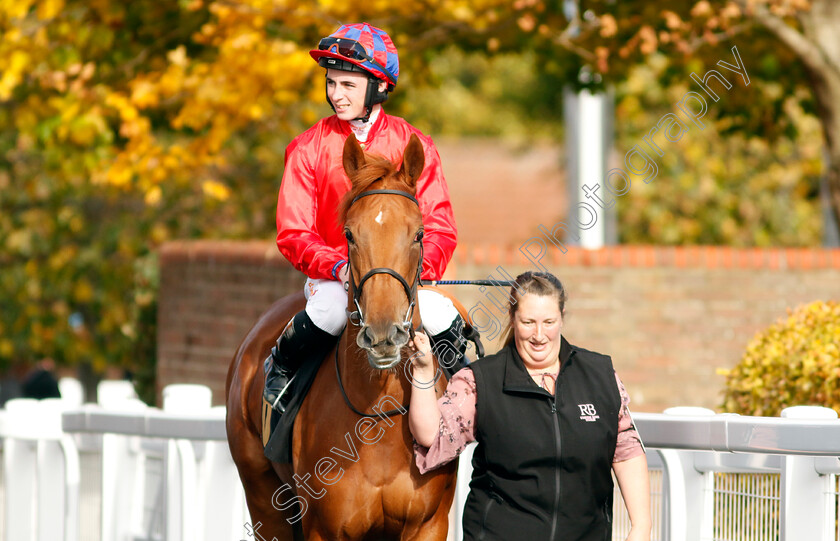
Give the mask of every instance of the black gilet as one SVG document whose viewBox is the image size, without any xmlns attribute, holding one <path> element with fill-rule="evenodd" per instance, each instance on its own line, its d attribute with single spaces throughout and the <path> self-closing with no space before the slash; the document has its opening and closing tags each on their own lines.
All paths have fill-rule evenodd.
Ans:
<svg viewBox="0 0 840 541">
<path fill-rule="evenodd" d="M 607 541 L 611 540 L 613 491 L 611 468 L 616 445 L 620 396 L 611 359 L 607 356 L 573 346 L 561 337 L 561 368 L 554 397 L 537 385 L 528 373 L 513 344 L 470 365 L 476 380 L 476 447 L 473 459 L 473 475 L 463 517 L 464 540 L 507 541 L 518 539 L 529 541 Z"/>
</svg>

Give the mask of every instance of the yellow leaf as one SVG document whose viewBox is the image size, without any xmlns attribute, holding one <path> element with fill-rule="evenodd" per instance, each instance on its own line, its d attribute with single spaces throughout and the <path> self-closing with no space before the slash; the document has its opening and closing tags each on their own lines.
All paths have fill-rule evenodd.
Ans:
<svg viewBox="0 0 840 541">
<path fill-rule="evenodd" d="M 92 286 L 88 280 L 84 279 L 81 279 L 76 282 L 73 292 L 74 299 L 79 302 L 89 302 L 93 297 L 94 290 Z"/>
<path fill-rule="evenodd" d="M 106 177 L 108 183 L 118 187 L 124 187 L 130 183 L 132 176 L 132 172 L 123 162 L 115 162 L 108 171 Z"/>
<path fill-rule="evenodd" d="M 694 17 L 701 17 L 711 15 L 713 11 L 711 6 L 709 2 L 705 0 L 699 2 L 691 9 L 690 14 Z"/>
<path fill-rule="evenodd" d="M 617 31 L 617 23 L 614 17 L 610 14 L 606 14 L 600 17 L 600 21 L 601 27 L 599 32 L 601 36 L 606 38 L 615 35 Z"/>
<path fill-rule="evenodd" d="M 64 6 L 64 0 L 39 0 L 36 11 L 37 17 L 41 20 L 46 20 L 51 19 L 58 15 Z"/>
<path fill-rule="evenodd" d="M 160 202 L 162 198 L 162 191 L 160 187 L 156 185 L 147 191 L 145 195 L 145 203 L 150 206 L 157 206 Z"/>
<path fill-rule="evenodd" d="M 25 17 L 34 1 L 32 0 L 7 0 L 0 4 L 2 7 L 0 13 L 6 13 L 10 19 L 21 18 Z"/>
<path fill-rule="evenodd" d="M 184 68 L 187 64 L 187 60 L 185 45 L 180 45 L 175 49 L 169 52 L 167 56 L 168 59 L 171 63 Z"/>
<path fill-rule="evenodd" d="M 202 189 L 205 195 L 212 198 L 220 201 L 224 201 L 228 199 L 230 195 L 229 189 L 223 184 L 214 180 L 208 180 L 203 182 Z"/>
<path fill-rule="evenodd" d="M 5 339 L 0 339 L 0 356 L 7 358 L 12 357 L 14 350 L 14 346 L 11 340 Z"/>
</svg>

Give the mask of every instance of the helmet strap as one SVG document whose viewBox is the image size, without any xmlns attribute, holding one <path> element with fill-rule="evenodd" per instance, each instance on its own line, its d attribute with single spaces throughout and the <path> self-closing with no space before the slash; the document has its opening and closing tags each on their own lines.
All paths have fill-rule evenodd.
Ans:
<svg viewBox="0 0 840 541">
<path fill-rule="evenodd" d="M 364 122 L 362 123 L 366 123 L 369 121 L 371 113 L 372 113 L 372 106 L 366 106 L 365 108 L 366 114 L 362 117 L 355 118 L 354 120 Z"/>
<path fill-rule="evenodd" d="M 388 97 L 387 92 L 379 92 L 379 86 L 381 81 L 379 78 L 372 76 L 368 76 L 368 81 L 366 89 L 365 106 L 366 114 L 362 117 L 354 119 L 364 122 L 368 122 L 374 105 L 386 101 Z"/>
<path fill-rule="evenodd" d="M 334 106 L 329 97 L 329 96 L 326 83 L 325 84 L 325 95 L 327 103 L 328 103 L 335 114 L 336 111 L 335 106 Z"/>
</svg>

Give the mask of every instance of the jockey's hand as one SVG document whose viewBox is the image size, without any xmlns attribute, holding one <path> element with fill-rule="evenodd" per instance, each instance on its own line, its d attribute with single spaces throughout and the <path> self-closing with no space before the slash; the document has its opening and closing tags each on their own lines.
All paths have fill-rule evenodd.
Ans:
<svg viewBox="0 0 840 541">
<path fill-rule="evenodd" d="M 349 263 L 342 266 L 338 272 L 338 278 L 344 287 L 345 291 L 349 291 Z"/>
<path fill-rule="evenodd" d="M 429 338 L 424 332 L 415 332 L 414 339 L 409 342 L 411 349 L 417 351 L 419 354 L 412 355 L 411 359 L 414 366 L 419 369 L 423 369 L 434 366 L 435 361 L 432 352 Z"/>
</svg>

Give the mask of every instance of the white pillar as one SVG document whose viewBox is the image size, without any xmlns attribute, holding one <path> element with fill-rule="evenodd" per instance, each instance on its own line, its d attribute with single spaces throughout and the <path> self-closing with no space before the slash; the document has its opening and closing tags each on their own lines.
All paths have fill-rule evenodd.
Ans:
<svg viewBox="0 0 840 541">
<path fill-rule="evenodd" d="M 787 455 L 783 460 L 781 476 L 782 493 L 781 498 L 781 541 L 833 541 L 836 515 L 834 475 L 820 475 L 816 470 L 814 457 Z M 837 412 L 829 408 L 810 406 L 796 406 L 782 410 L 782 418 L 822 420 L 838 418 Z M 814 437 L 820 436 L 815 433 Z"/>
<path fill-rule="evenodd" d="M 14 399 L 6 403 L 6 413 L 2 436 L 4 440 L 4 473 L 6 482 L 5 539 L 19 541 L 51 541 L 55 539 L 74 541 L 78 538 L 79 464 L 77 450 L 70 437 L 64 434 L 61 427 L 61 418 L 65 403 L 58 399 L 35 400 L 29 399 Z"/>
<path fill-rule="evenodd" d="M 197 541 L 198 535 L 196 524 L 199 515 L 196 509 L 198 482 L 197 460 L 192 442 L 186 439 L 168 440 L 165 457 L 166 501 L 166 523 L 167 539 L 177 539 L 181 541 Z M 163 388 L 163 411 L 174 413 L 208 413 L 211 407 L 212 391 L 208 386 L 191 384 L 172 384 Z"/>
<path fill-rule="evenodd" d="M 238 472 L 232 458 L 227 441 L 204 441 L 204 454 L 199 458 L 197 502 L 195 506 L 201 515 L 196 518 L 197 529 L 196 536 L 203 541 L 226 541 L 246 539 L 245 524 L 250 522 L 243 489 Z M 226 412 L 223 406 L 211 408 L 211 415 L 224 422 Z"/>
<path fill-rule="evenodd" d="M 34 438 L 25 439 L 33 429 L 31 425 L 32 413 L 37 406 L 37 401 L 32 399 L 12 399 L 7 402 L 4 432 L 4 448 L 3 457 L 4 461 L 5 499 L 5 539 L 17 541 L 37 541 L 37 442 Z"/>
<path fill-rule="evenodd" d="M 602 183 L 604 176 L 605 149 L 603 144 L 604 102 L 605 98 L 604 94 L 591 94 L 587 89 L 578 93 L 578 105 L 579 115 L 577 152 L 578 162 L 578 172 L 577 184 L 579 191 L 584 184 L 592 185 Z M 595 249 L 602 248 L 605 244 L 605 217 L 602 211 L 593 219 L 586 211 L 579 208 L 572 208 L 570 212 L 577 212 L 579 216 L 570 216 L 570 219 L 577 220 L 580 228 L 580 245 L 587 249 Z M 584 202 L 584 196 L 579 196 L 579 201 Z M 583 228 L 594 221 L 590 227 Z"/>
<path fill-rule="evenodd" d="M 565 240 L 567 245 L 579 245 L 587 249 L 597 249 L 616 242 L 615 225 L 615 204 L 605 185 L 608 155 L 612 145 L 612 95 L 607 92 L 590 93 L 587 89 L 576 92 L 568 90 L 564 93 L 565 142 L 567 161 L 566 166 L 569 201 L 569 208 L 566 220 L 570 237 Z M 610 208 L 603 208 L 599 201 L 606 201 L 605 206 L 614 205 Z"/>
<path fill-rule="evenodd" d="M 140 437 L 109 433 L 104 433 L 102 437 L 101 510 L 101 541 L 119 541 L 132 538 L 143 531 L 144 494 L 146 490 L 145 458 L 140 446 Z M 100 383 L 98 399 L 108 405 L 109 410 L 144 412 L 148 407 L 139 400 L 127 398 L 121 391 L 112 396 L 109 390 L 104 393 Z M 101 411 L 97 406 L 85 406 L 93 411 Z M 106 389 L 115 389 L 107 385 Z"/>
<path fill-rule="evenodd" d="M 661 449 L 660 452 L 665 468 L 667 487 L 667 515 L 666 519 L 668 534 L 664 538 L 672 541 L 711 541 L 713 537 L 714 513 L 714 479 L 711 473 L 698 471 L 695 466 L 696 451 Z M 663 412 L 668 415 L 695 416 L 715 416 L 714 410 L 687 406 L 668 408 Z"/>
</svg>

